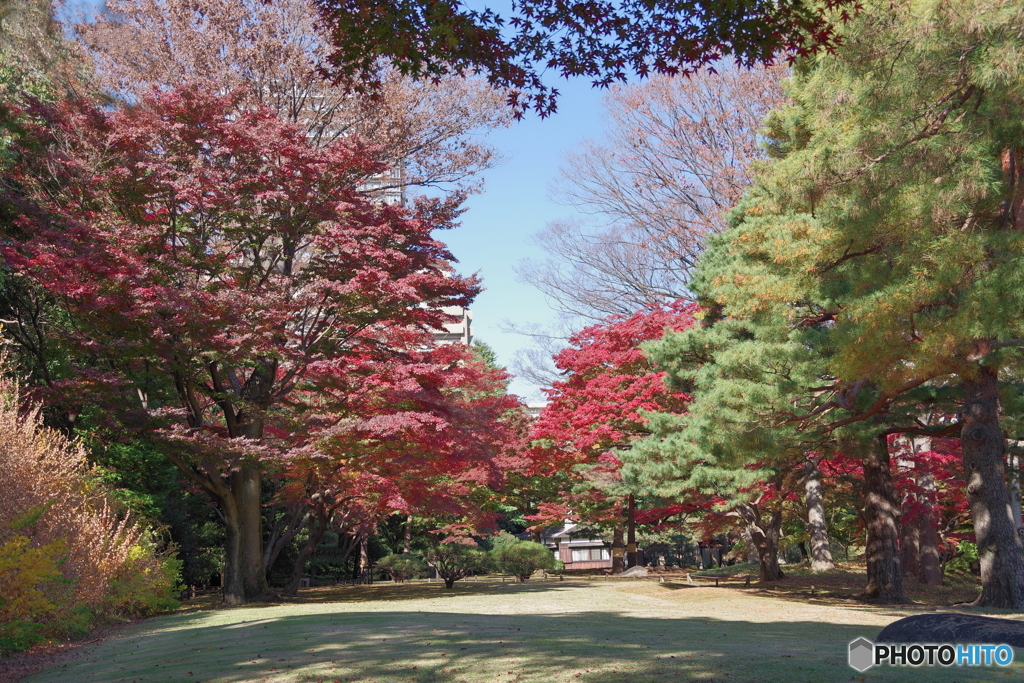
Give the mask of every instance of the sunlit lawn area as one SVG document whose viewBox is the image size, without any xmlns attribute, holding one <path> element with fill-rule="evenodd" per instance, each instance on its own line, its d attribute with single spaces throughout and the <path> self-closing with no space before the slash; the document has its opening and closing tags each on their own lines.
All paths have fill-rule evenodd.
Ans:
<svg viewBox="0 0 1024 683">
<path fill-rule="evenodd" d="M 586 681 L 594 683 L 676 681 L 826 682 L 837 681 L 955 681 L 1012 680 L 1024 674 L 1024 665 L 1014 664 L 1010 669 L 980 668 L 874 669 L 858 675 L 846 665 L 846 643 L 860 635 L 873 638 L 884 624 L 914 611 L 869 606 L 817 604 L 778 599 L 752 589 L 683 587 L 679 584 L 622 579 L 610 581 L 543 581 L 518 585 L 493 581 L 462 582 L 449 592 L 436 583 L 307 590 L 302 603 L 178 613 L 144 622 L 64 663 L 25 680 L 34 682 L 139 681 L 397 682 Z"/>
</svg>

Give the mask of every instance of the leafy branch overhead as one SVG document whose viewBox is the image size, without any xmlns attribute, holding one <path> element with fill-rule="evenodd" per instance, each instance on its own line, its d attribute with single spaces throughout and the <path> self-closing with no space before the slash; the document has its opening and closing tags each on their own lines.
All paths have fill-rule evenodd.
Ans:
<svg viewBox="0 0 1024 683">
<path fill-rule="evenodd" d="M 508 91 L 510 104 L 519 115 L 531 107 L 544 116 L 555 112 L 558 91 L 543 80 L 547 70 L 561 77 L 582 76 L 603 88 L 632 76 L 688 74 L 727 56 L 745 66 L 770 62 L 782 54 L 798 56 L 835 48 L 839 41 L 836 28 L 861 7 L 856 0 L 796 0 L 723 3 L 712 0 L 626 1 L 588 0 L 570 3 L 559 0 L 521 0 L 506 17 L 489 8 L 476 9 L 456 0 L 317 0 L 330 34 L 329 74 L 337 79 L 365 82 L 376 73 L 382 58 L 406 75 L 432 80 L 453 73 L 484 73 L 491 84 Z"/>
</svg>

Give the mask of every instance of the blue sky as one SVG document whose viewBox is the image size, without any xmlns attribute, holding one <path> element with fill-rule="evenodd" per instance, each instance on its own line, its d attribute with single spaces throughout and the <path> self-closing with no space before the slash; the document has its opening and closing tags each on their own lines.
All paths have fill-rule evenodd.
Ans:
<svg viewBox="0 0 1024 683">
<path fill-rule="evenodd" d="M 532 113 L 509 128 L 493 132 L 486 138 L 508 161 L 485 173 L 484 193 L 471 197 L 460 228 L 439 235 L 450 247 L 459 262 L 458 269 L 463 274 L 479 272 L 486 288 L 472 307 L 476 337 L 494 347 L 501 364 L 510 364 L 517 349 L 531 345 L 529 338 L 502 330 L 505 320 L 519 325 L 548 322 L 556 316 L 541 293 L 530 285 L 517 281 L 513 267 L 524 258 L 543 258 L 543 253 L 529 239 L 550 221 L 571 215 L 574 209 L 552 202 L 548 195 L 549 186 L 556 176 L 564 153 L 576 146 L 583 137 L 596 138 L 602 133 L 600 101 L 604 92 L 592 88 L 586 80 L 552 82 L 561 92 L 557 113 L 544 120 Z M 540 398 L 538 387 L 520 379 L 512 382 L 511 391 L 530 399 Z"/>
</svg>

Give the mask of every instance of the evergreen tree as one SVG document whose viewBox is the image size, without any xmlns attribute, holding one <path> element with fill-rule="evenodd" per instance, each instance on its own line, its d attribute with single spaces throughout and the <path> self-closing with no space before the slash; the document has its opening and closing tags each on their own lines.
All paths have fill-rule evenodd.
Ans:
<svg viewBox="0 0 1024 683">
<path fill-rule="evenodd" d="M 1016 376 L 1024 333 L 1022 271 L 1024 241 L 1024 124 L 1018 115 L 1024 95 L 1019 30 L 1024 13 L 1020 5 L 983 0 L 952 5 L 924 0 L 869 8 L 846 27 L 844 45 L 833 55 L 820 55 L 797 63 L 788 92 L 794 104 L 769 118 L 775 161 L 765 167 L 729 234 L 722 266 L 707 276 L 722 314 L 730 318 L 774 320 L 777 340 L 787 335 L 828 359 L 819 384 L 808 384 L 785 422 L 803 432 L 828 434 L 843 441 L 850 436 L 865 449 L 865 479 L 877 475 L 878 490 L 886 490 L 888 450 L 883 440 L 868 438 L 872 426 L 879 433 L 924 429 L 915 419 L 914 406 L 960 394 L 960 430 L 967 491 L 981 558 L 983 588 L 980 606 L 1024 607 L 1024 549 L 1011 513 L 1004 471 L 1005 439 L 1001 427 L 1013 413 L 1008 391 L 1000 395 L 1000 377 Z M 891 508 L 892 500 L 883 495 L 868 506 Z M 804 337 L 816 331 L 822 337 L 812 344 Z"/>
</svg>

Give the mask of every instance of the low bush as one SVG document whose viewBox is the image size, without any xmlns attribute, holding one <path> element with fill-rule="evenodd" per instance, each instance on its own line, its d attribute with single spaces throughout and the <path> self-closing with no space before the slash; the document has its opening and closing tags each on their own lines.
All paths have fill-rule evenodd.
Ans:
<svg viewBox="0 0 1024 683">
<path fill-rule="evenodd" d="M 15 535 L 8 538 L 0 547 L 0 654 L 7 654 L 24 649 L 45 638 L 43 630 L 60 607 L 46 591 L 50 584 L 62 581 L 59 565 L 64 552 L 64 543 L 58 540 L 40 547 L 31 547 L 31 539 L 23 535 Z"/>
<path fill-rule="evenodd" d="M 435 568 L 439 577 L 444 580 L 446 588 L 451 589 L 457 580 L 479 573 L 485 573 L 491 569 L 491 561 L 489 555 L 483 550 L 456 542 L 442 543 L 428 551 L 426 555 L 427 562 Z"/>
<path fill-rule="evenodd" d="M 395 583 L 403 583 L 408 579 L 421 577 L 426 569 L 425 563 L 419 558 L 415 556 L 407 554 L 390 554 L 378 561 L 377 568 L 387 573 Z"/>
<path fill-rule="evenodd" d="M 110 580 L 109 589 L 98 608 L 98 613 L 108 619 L 115 618 L 128 619 L 148 616 L 173 610 L 180 606 L 174 595 L 179 587 L 177 583 L 181 572 L 181 562 L 168 551 L 160 553 L 150 538 L 144 540 L 130 550 L 125 561 Z"/>
<path fill-rule="evenodd" d="M 497 570 L 514 576 L 517 582 L 525 582 L 536 570 L 554 571 L 558 565 L 551 550 L 542 544 L 530 541 L 525 541 L 514 538 L 510 541 L 496 542 L 491 555 Z"/>
<path fill-rule="evenodd" d="M 973 573 L 972 565 L 979 560 L 979 552 L 976 544 L 969 541 L 961 541 L 958 546 L 957 552 L 952 559 L 949 560 L 945 566 L 945 572 L 950 573 Z"/>
<path fill-rule="evenodd" d="M 0 505 L 0 652 L 7 654 L 24 649 L 41 640 L 78 634 L 86 630 L 96 618 L 106 619 L 141 616 L 176 607 L 170 593 L 176 583 L 177 565 L 158 552 L 148 530 L 130 518 L 117 513 L 103 488 L 91 479 L 83 451 L 57 432 L 43 428 L 37 411 L 22 412 L 18 383 L 0 376 Z"/>
</svg>

